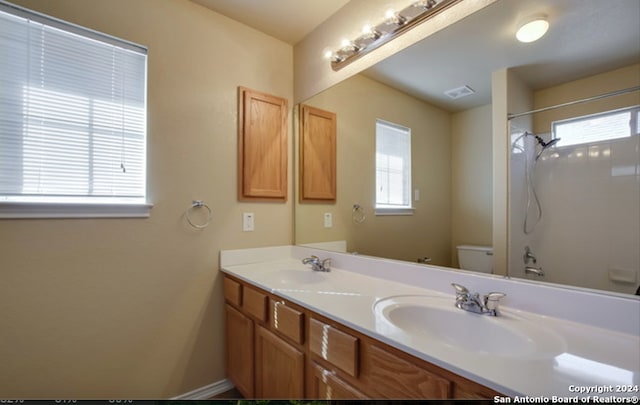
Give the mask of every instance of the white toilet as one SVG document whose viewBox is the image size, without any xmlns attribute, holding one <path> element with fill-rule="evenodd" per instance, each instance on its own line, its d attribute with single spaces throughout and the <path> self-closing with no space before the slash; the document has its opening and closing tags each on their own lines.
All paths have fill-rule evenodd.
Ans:
<svg viewBox="0 0 640 405">
<path fill-rule="evenodd" d="M 485 273 L 492 273 L 493 265 L 493 251 L 491 246 L 457 245 L 457 250 L 459 265 L 461 269 L 475 271 Z"/>
</svg>

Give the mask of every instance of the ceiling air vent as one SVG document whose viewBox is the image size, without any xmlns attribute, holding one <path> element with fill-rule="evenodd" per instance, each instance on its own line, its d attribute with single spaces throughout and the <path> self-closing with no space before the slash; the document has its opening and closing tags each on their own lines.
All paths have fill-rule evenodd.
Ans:
<svg viewBox="0 0 640 405">
<path fill-rule="evenodd" d="M 452 99 L 458 99 L 475 93 L 475 91 L 471 88 L 469 86 L 465 85 L 457 88 L 446 91 L 443 93 L 445 94 Z"/>
</svg>

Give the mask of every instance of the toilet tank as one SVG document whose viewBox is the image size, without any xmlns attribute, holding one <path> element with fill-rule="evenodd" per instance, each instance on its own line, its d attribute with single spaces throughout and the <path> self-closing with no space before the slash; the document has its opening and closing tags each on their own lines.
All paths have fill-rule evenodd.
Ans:
<svg viewBox="0 0 640 405">
<path fill-rule="evenodd" d="M 491 246 L 461 245 L 457 247 L 459 265 L 461 269 L 481 272 L 484 273 L 492 273 L 493 265 L 493 251 Z"/>
</svg>

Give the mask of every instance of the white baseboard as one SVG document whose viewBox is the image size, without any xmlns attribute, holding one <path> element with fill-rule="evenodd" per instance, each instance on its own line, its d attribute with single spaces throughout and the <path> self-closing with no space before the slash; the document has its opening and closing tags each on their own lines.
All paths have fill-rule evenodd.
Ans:
<svg viewBox="0 0 640 405">
<path fill-rule="evenodd" d="M 186 393 L 185 393 L 170 399 L 173 400 L 206 400 L 234 388 L 233 384 L 229 379 L 224 379 L 219 381 L 196 389 Z"/>
</svg>

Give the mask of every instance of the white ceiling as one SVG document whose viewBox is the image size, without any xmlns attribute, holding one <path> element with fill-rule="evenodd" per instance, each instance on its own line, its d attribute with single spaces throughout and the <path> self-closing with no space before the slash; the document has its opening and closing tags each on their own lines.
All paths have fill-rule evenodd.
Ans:
<svg viewBox="0 0 640 405">
<path fill-rule="evenodd" d="M 363 74 L 450 111 L 458 111 L 491 103 L 491 73 L 505 67 L 517 67 L 519 74 L 535 90 L 635 63 L 640 63 L 640 0 L 500 0 L 487 7 L 366 70 Z M 222 14 L 289 43 L 296 44 L 322 22 L 346 4 L 350 0 L 192 0 Z M 522 21 L 535 14 L 547 14 L 551 27 L 542 39 L 529 45 L 515 41 L 515 31 Z M 465 85 L 477 91 L 473 95 L 453 101 L 444 95 L 445 91 Z M 354 26 L 360 26 L 362 22 L 354 21 Z"/>
<path fill-rule="evenodd" d="M 197 3 L 226 16 L 290 44 L 295 45 L 320 24 L 351 0 L 191 0 Z"/>
<path fill-rule="evenodd" d="M 640 0 L 500 0 L 370 68 L 363 74 L 451 111 L 458 111 L 491 103 L 491 73 L 505 67 L 516 67 L 519 75 L 533 89 L 539 89 L 640 62 Z M 526 44 L 517 42 L 515 33 L 520 23 L 529 17 L 540 13 L 548 15 L 550 27 L 546 35 L 537 42 Z M 465 85 L 477 91 L 473 95 L 453 101 L 444 95 L 445 91 Z"/>
</svg>

